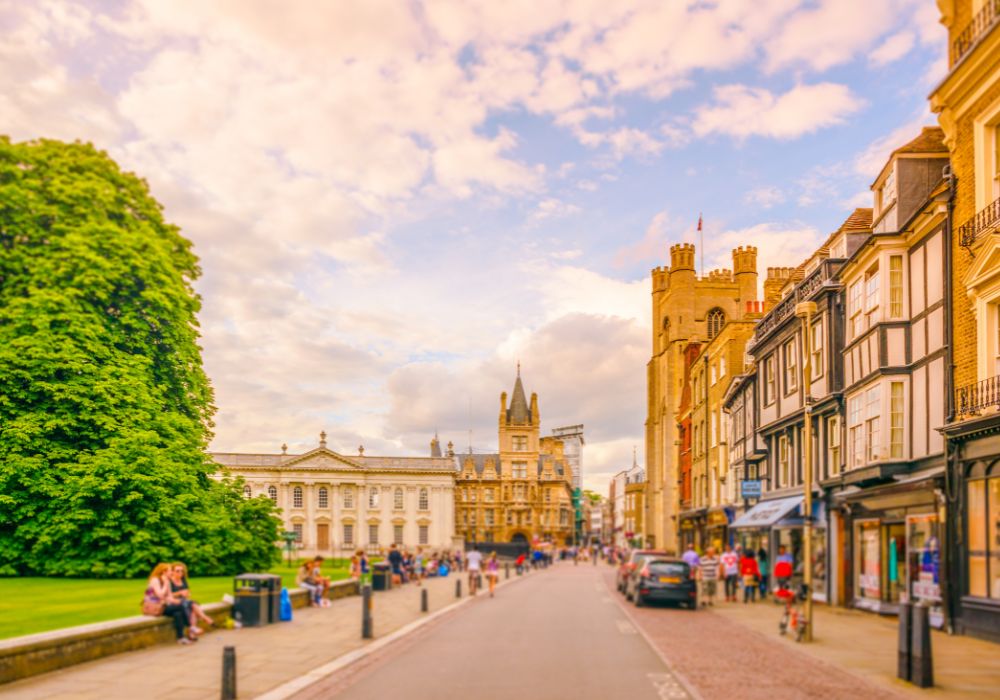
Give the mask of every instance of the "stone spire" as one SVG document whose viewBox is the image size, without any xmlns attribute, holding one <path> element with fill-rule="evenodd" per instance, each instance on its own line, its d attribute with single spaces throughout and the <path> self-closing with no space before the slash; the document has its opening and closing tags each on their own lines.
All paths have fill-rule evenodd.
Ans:
<svg viewBox="0 0 1000 700">
<path fill-rule="evenodd" d="M 431 450 L 431 457 L 441 457 L 442 453 L 438 435 L 436 430 L 434 437 L 431 442 L 430 446 Z"/>
<path fill-rule="evenodd" d="M 512 394 L 510 407 L 507 412 L 507 420 L 509 424 L 526 424 L 530 423 L 530 413 L 525 393 L 520 375 L 520 363 L 518 363 L 518 368 L 516 380 Z"/>
</svg>

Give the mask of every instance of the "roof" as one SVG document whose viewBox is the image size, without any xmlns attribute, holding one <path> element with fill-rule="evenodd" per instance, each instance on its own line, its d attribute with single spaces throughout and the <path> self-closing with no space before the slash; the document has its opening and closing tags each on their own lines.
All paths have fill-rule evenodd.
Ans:
<svg viewBox="0 0 1000 700">
<path fill-rule="evenodd" d="M 838 229 L 834 234 L 846 231 L 852 232 L 861 231 L 865 231 L 871 228 L 873 217 L 873 208 L 866 207 L 864 208 L 856 208 Z"/>
<path fill-rule="evenodd" d="M 508 423 L 519 424 L 529 424 L 531 418 L 529 409 L 519 371 L 518 373 L 513 391 L 509 409 L 507 411 L 507 417 Z"/>
<path fill-rule="evenodd" d="M 906 144 L 893 151 L 890 158 L 898 154 L 929 153 L 942 153 L 947 154 L 949 151 L 944 142 L 945 138 L 943 128 L 936 126 L 924 126 L 918 136 Z"/>
<path fill-rule="evenodd" d="M 295 468 L 313 456 L 325 456 L 331 459 L 321 467 L 332 470 L 341 468 L 346 469 L 394 470 L 454 471 L 454 463 L 451 458 L 443 457 L 356 456 L 345 456 L 323 447 L 301 454 L 209 453 L 218 464 L 234 469 L 245 468 Z"/>
</svg>

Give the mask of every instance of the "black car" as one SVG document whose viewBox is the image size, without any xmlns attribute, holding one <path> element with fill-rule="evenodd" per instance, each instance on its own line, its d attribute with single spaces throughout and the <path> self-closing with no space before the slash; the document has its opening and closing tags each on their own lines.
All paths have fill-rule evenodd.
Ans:
<svg viewBox="0 0 1000 700">
<path fill-rule="evenodd" d="M 655 558 L 644 562 L 643 568 L 639 571 L 633 594 L 634 604 L 640 608 L 644 603 L 654 601 L 675 602 L 697 610 L 697 583 L 688 564 L 681 559 L 673 558 Z"/>
</svg>

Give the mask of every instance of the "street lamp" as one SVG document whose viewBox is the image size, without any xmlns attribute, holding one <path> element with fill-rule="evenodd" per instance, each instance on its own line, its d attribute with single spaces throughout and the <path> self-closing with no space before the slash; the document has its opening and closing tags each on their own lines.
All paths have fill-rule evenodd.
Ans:
<svg viewBox="0 0 1000 700">
<path fill-rule="evenodd" d="M 285 542 L 285 546 L 287 554 L 288 565 L 291 566 L 292 562 L 291 556 L 294 548 L 294 544 L 297 538 L 297 533 L 294 531 L 284 531 L 281 535 Z"/>
<path fill-rule="evenodd" d="M 804 641 L 812 641 L 814 624 L 812 605 L 813 562 L 812 519 L 813 468 L 812 457 L 811 388 L 811 321 L 818 308 L 814 302 L 801 302 L 795 306 L 795 315 L 802 319 L 804 360 L 803 365 L 804 427 L 804 446 L 803 485 L 804 489 L 803 518 L 804 556 L 805 616 L 807 623 L 804 637 Z"/>
</svg>

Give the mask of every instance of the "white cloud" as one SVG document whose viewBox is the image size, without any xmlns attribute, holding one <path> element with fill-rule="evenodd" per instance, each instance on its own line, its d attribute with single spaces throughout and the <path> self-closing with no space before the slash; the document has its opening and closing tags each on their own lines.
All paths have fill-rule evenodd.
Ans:
<svg viewBox="0 0 1000 700">
<path fill-rule="evenodd" d="M 768 209 L 785 201 L 785 196 L 780 188 L 773 186 L 764 186 L 753 189 L 747 192 L 744 197 L 745 202 L 756 205 L 764 209 Z"/>
<path fill-rule="evenodd" d="M 894 129 L 883 136 L 876 139 L 854 157 L 853 164 L 853 170 L 857 174 L 873 181 L 878 174 L 885 165 L 892 151 L 904 145 L 919 135 L 923 126 L 936 124 L 933 116 L 927 111 L 910 121 Z"/>
<path fill-rule="evenodd" d="M 666 211 L 661 211 L 655 214 L 645 230 L 641 239 L 631 244 L 619 248 L 615 253 L 613 259 L 613 264 L 619 268 L 638 263 L 650 263 L 663 260 L 667 255 L 669 233 L 668 228 L 671 222 Z"/>
<path fill-rule="evenodd" d="M 536 223 L 546 219 L 557 218 L 562 218 L 574 215 L 582 210 L 576 205 L 568 203 L 553 197 L 548 197 L 540 201 L 530 216 L 530 220 Z"/>
<path fill-rule="evenodd" d="M 814 227 L 797 222 L 767 222 L 748 227 L 721 231 L 706 231 L 706 253 L 712 265 L 722 268 L 731 269 L 732 265 L 731 250 L 749 242 L 758 249 L 757 264 L 759 280 L 762 284 L 768 267 L 797 266 L 813 253 L 822 241 L 822 233 Z"/>
<path fill-rule="evenodd" d="M 869 53 L 869 61 L 876 66 L 883 66 L 898 60 L 910 52 L 916 42 L 916 38 L 912 32 L 908 30 L 904 30 L 890 36 L 878 47 Z"/>
<path fill-rule="evenodd" d="M 755 135 L 783 139 L 793 138 L 844 122 L 846 118 L 860 110 L 865 102 L 853 95 L 847 86 L 833 83 L 821 83 L 812 85 L 798 85 L 782 95 L 776 95 L 765 89 L 739 85 L 718 86 L 713 92 L 716 102 L 697 108 L 692 128 L 699 137 L 716 133 L 726 134 L 740 139 Z"/>
</svg>

